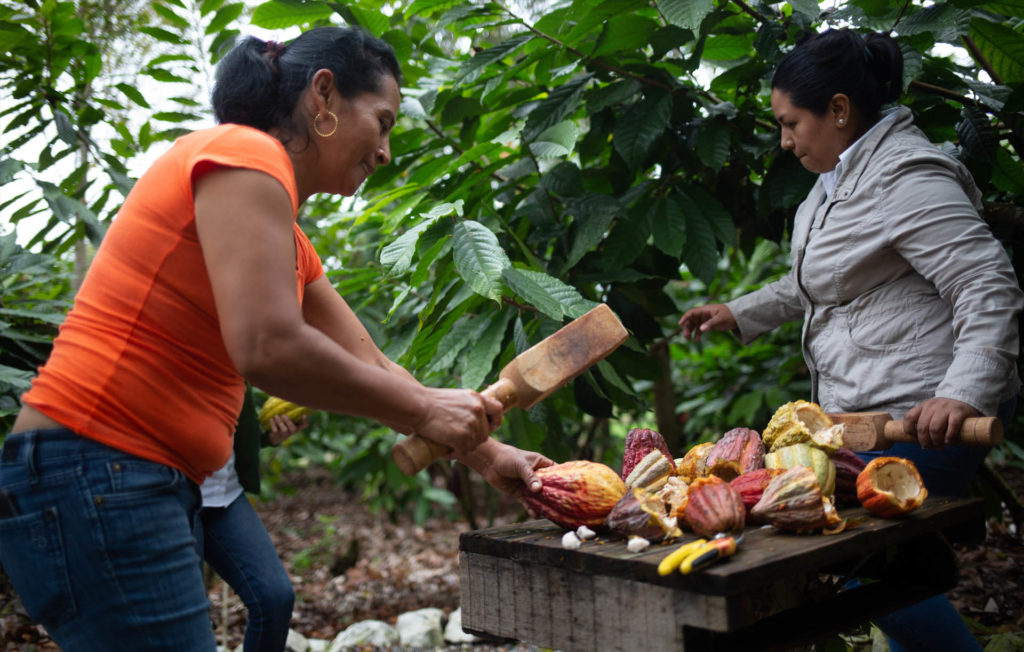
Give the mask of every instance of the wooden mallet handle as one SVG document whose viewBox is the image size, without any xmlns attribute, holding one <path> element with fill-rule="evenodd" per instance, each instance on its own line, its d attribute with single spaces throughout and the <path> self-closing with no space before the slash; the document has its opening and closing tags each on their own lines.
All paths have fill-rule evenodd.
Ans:
<svg viewBox="0 0 1024 652">
<path fill-rule="evenodd" d="M 958 440 L 952 443 L 957 444 L 993 447 L 998 446 L 1002 443 L 1004 434 L 1002 422 L 996 417 L 976 417 L 965 419 L 962 425 Z M 917 435 L 908 435 L 903 430 L 903 421 L 894 420 L 886 423 L 884 429 L 885 438 L 892 443 L 918 443 Z"/>
<path fill-rule="evenodd" d="M 451 454 L 451 448 L 420 436 L 413 434 L 397 442 L 392 449 L 392 457 L 396 464 L 403 473 L 409 476 L 414 475 L 436 460 Z M 505 412 L 517 404 L 518 397 L 514 384 L 507 379 L 501 378 L 496 382 L 485 389 L 481 393 L 497 398 L 502 403 Z"/>
</svg>

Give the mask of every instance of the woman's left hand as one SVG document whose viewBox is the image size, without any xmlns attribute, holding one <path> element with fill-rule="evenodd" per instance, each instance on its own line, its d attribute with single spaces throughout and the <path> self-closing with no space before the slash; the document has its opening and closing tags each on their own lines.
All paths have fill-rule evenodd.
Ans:
<svg viewBox="0 0 1024 652">
<path fill-rule="evenodd" d="M 956 441 L 964 421 L 966 418 L 982 416 L 978 410 L 968 404 L 953 399 L 936 397 L 922 402 L 907 412 L 903 419 L 904 432 L 911 435 L 916 435 L 922 448 L 941 448 Z"/>
</svg>

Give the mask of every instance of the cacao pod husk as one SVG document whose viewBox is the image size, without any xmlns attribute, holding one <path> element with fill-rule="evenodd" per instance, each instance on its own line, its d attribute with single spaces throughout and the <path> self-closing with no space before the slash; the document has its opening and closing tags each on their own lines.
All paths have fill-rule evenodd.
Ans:
<svg viewBox="0 0 1024 652">
<path fill-rule="evenodd" d="M 684 514 L 685 521 L 695 532 L 709 539 L 720 532 L 740 533 L 745 525 L 746 511 L 740 493 L 727 482 L 716 476 L 695 479 L 688 487 L 688 498 Z"/>
<path fill-rule="evenodd" d="M 811 532 L 835 526 L 842 522 L 835 510 L 831 500 L 823 496 L 816 475 L 810 467 L 799 465 L 788 469 L 780 475 L 771 479 L 760 500 L 751 509 L 751 516 L 760 522 L 768 523 L 780 529 L 800 533 Z"/>
<path fill-rule="evenodd" d="M 676 517 L 680 521 L 683 519 L 688 498 L 688 486 L 681 476 L 676 475 L 668 478 L 663 486 L 657 493 L 665 502 L 670 516 Z"/>
<path fill-rule="evenodd" d="M 914 463 L 908 459 L 896 457 L 878 457 L 869 462 L 858 476 L 856 485 L 858 497 L 861 503 L 868 511 L 885 518 L 895 518 L 908 514 L 922 505 L 928 494 L 922 479 Z"/>
<path fill-rule="evenodd" d="M 850 449 L 840 447 L 831 457 L 836 469 L 835 487 L 833 495 L 837 506 L 847 506 L 860 504 L 857 494 L 857 478 L 859 474 L 866 466 L 866 462 Z"/>
<path fill-rule="evenodd" d="M 818 404 L 803 400 L 799 400 L 784 404 L 778 408 L 762 434 L 762 440 L 769 451 L 798 443 L 808 443 L 813 441 L 812 434 L 830 427 L 834 424 L 831 419 Z"/>
<path fill-rule="evenodd" d="M 681 476 L 688 484 L 697 478 L 708 475 L 706 462 L 707 454 L 715 444 L 712 442 L 705 442 L 691 447 L 685 454 L 677 468 L 677 474 Z"/>
<path fill-rule="evenodd" d="M 633 469 L 625 480 L 627 490 L 636 487 L 641 487 L 656 493 L 674 473 L 674 462 L 669 459 L 658 449 L 652 449 Z"/>
<path fill-rule="evenodd" d="M 640 537 L 652 542 L 660 541 L 666 538 L 674 538 L 682 535 L 675 518 L 668 515 L 666 503 L 659 496 L 640 487 L 636 487 L 626 492 L 605 518 L 605 526 L 612 531 L 624 537 Z"/>
<path fill-rule="evenodd" d="M 609 513 L 627 491 L 620 475 L 606 465 L 594 461 L 577 460 L 554 465 L 537 470 L 536 475 L 543 481 L 540 492 L 528 492 L 521 499 L 537 515 L 565 528 L 574 529 L 584 525 L 592 528 L 601 526 Z"/>
<path fill-rule="evenodd" d="M 752 470 L 764 467 L 765 448 L 760 435 L 757 431 L 747 428 L 740 427 L 729 430 L 710 448 L 705 460 L 705 465 L 710 475 L 715 475 L 727 481 Z"/>
<path fill-rule="evenodd" d="M 763 524 L 750 513 L 752 508 L 761 498 L 771 479 L 785 472 L 785 469 L 776 469 L 760 468 L 742 474 L 730 481 L 730 485 L 739 492 L 744 504 L 747 515 L 747 521 L 752 524 Z"/>
<path fill-rule="evenodd" d="M 626 437 L 623 457 L 622 478 L 628 478 L 635 466 L 653 450 L 661 451 L 669 461 L 674 473 L 675 467 L 674 460 L 662 435 L 655 430 L 640 428 L 635 428 L 630 430 Z"/>
<path fill-rule="evenodd" d="M 772 451 L 765 456 L 765 467 L 770 468 L 779 468 L 786 469 L 799 465 L 810 467 L 817 477 L 822 495 L 827 497 L 833 494 L 835 486 L 836 469 L 835 465 L 826 453 L 821 449 L 805 444 L 796 444 Z"/>
</svg>

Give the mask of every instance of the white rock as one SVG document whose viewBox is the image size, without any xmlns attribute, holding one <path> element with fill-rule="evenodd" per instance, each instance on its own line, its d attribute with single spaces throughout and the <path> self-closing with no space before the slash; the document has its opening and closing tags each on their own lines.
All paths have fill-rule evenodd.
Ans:
<svg viewBox="0 0 1024 652">
<path fill-rule="evenodd" d="M 450 615 L 444 631 L 444 639 L 447 643 L 456 644 L 470 644 L 479 640 L 478 637 L 463 631 L 461 623 L 461 608 L 453 611 Z"/>
<path fill-rule="evenodd" d="M 305 636 L 294 630 L 290 629 L 286 640 L 285 649 L 286 652 L 309 652 L 309 642 Z"/>
<path fill-rule="evenodd" d="M 328 652 L 339 652 L 350 648 L 370 645 L 380 647 L 397 646 L 400 642 L 399 632 L 388 623 L 377 620 L 365 620 L 352 625 L 337 635 L 328 648 Z"/>
<path fill-rule="evenodd" d="M 994 598 L 990 597 L 985 605 L 984 610 L 985 613 L 999 613 L 999 607 Z"/>
<path fill-rule="evenodd" d="M 638 536 L 630 536 L 626 547 L 630 552 L 637 553 L 644 551 L 650 546 L 649 540 Z"/>
<path fill-rule="evenodd" d="M 443 645 L 444 640 L 442 627 L 443 613 L 439 608 L 425 608 L 404 613 L 398 616 L 396 624 L 401 646 L 416 648 L 431 648 Z"/>
<path fill-rule="evenodd" d="M 580 539 L 574 531 L 568 531 L 562 536 L 561 544 L 564 549 L 575 550 L 579 549 L 581 545 Z"/>
<path fill-rule="evenodd" d="M 309 647 L 309 652 L 326 652 L 331 642 L 323 639 L 308 639 Z"/>
</svg>

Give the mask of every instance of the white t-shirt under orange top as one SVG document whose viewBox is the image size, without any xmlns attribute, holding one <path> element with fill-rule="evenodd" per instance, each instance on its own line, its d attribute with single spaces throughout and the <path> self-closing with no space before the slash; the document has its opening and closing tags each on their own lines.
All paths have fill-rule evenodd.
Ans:
<svg viewBox="0 0 1024 652">
<path fill-rule="evenodd" d="M 280 142 L 262 131 L 238 125 L 223 125 L 181 137 L 137 182 L 111 226 L 58 335 L 52 353 L 22 400 L 75 432 L 127 452 L 178 468 L 197 483 L 224 465 L 232 453 L 232 434 L 243 401 L 244 383 L 228 355 L 221 336 L 213 294 L 195 227 L 193 184 L 202 174 L 221 166 L 247 168 L 265 172 L 280 182 L 291 199 L 294 219 L 299 204 L 291 161 Z M 296 223 L 294 228 L 298 298 L 301 303 L 305 286 L 323 275 L 322 265 L 312 245 Z"/>
</svg>

